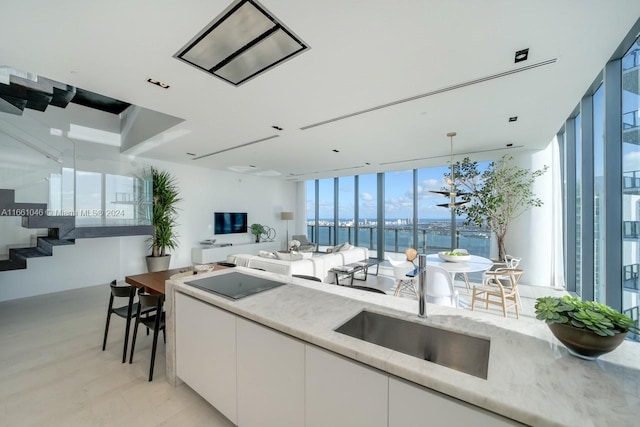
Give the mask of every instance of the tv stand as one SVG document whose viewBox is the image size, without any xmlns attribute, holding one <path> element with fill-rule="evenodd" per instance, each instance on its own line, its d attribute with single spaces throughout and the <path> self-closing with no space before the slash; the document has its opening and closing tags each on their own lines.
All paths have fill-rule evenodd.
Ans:
<svg viewBox="0 0 640 427">
<path fill-rule="evenodd" d="M 203 247 L 192 248 L 192 253 L 191 258 L 193 264 L 201 264 L 219 261 L 226 261 L 227 256 L 236 253 L 241 253 L 245 254 L 258 255 L 260 251 L 266 251 L 273 252 L 281 249 L 281 245 L 280 242 L 272 242 L 248 243 L 238 243 L 234 244 L 228 243 L 224 243 L 216 244 L 212 247 L 203 248 Z"/>
</svg>

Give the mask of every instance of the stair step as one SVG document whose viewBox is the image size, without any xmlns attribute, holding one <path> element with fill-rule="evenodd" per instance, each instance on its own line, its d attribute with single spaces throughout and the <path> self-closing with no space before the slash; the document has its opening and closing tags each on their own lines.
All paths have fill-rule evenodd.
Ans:
<svg viewBox="0 0 640 427">
<path fill-rule="evenodd" d="M 154 227 L 151 225 L 139 225 L 137 226 L 108 226 L 86 227 L 77 227 L 67 234 L 67 238 L 92 238 L 107 237 L 130 236 L 149 236 L 154 234 Z"/>
<path fill-rule="evenodd" d="M 51 253 L 38 247 L 28 247 L 26 248 L 20 248 L 10 249 L 10 253 L 17 255 L 24 258 L 33 258 L 40 257 L 51 256 Z"/>
<path fill-rule="evenodd" d="M 75 240 L 62 239 L 58 239 L 54 237 L 38 237 L 37 242 L 38 240 L 37 246 L 42 249 L 49 253 L 52 253 L 53 247 L 56 246 L 71 245 L 75 244 Z"/>
<path fill-rule="evenodd" d="M 44 228 L 53 229 L 57 229 L 56 234 L 57 237 L 63 237 L 75 228 L 75 216 L 22 216 L 22 226 L 31 229 L 40 229 Z"/>
<path fill-rule="evenodd" d="M 0 271 L 9 271 L 14 270 L 25 269 L 26 267 L 26 263 L 22 262 L 17 262 L 13 260 L 0 260 Z"/>
<path fill-rule="evenodd" d="M 43 241 L 51 245 L 52 246 L 56 246 L 71 245 L 75 244 L 75 241 L 70 239 L 59 239 L 51 237 L 39 237 L 38 239 Z"/>
</svg>

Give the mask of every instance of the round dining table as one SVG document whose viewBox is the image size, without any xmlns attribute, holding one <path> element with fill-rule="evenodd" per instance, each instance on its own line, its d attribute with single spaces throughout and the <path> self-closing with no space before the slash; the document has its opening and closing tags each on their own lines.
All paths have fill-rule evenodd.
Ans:
<svg viewBox="0 0 640 427">
<path fill-rule="evenodd" d="M 475 255 L 471 255 L 469 260 L 462 262 L 456 262 L 446 261 L 439 257 L 437 254 L 426 255 L 427 266 L 431 265 L 441 267 L 451 274 L 452 280 L 455 280 L 455 275 L 459 273 L 463 274 L 463 278 L 468 291 L 471 288 L 467 274 L 473 272 L 483 272 L 489 269 L 494 264 L 490 259 Z M 414 278 L 418 269 L 408 272 L 407 276 Z"/>
<path fill-rule="evenodd" d="M 461 262 L 452 262 L 446 261 L 439 257 L 438 254 L 427 255 L 427 265 L 434 265 L 443 268 L 452 274 L 461 273 L 479 272 L 488 270 L 493 264 L 493 263 L 490 259 L 475 255 L 471 255 L 469 260 Z"/>
</svg>

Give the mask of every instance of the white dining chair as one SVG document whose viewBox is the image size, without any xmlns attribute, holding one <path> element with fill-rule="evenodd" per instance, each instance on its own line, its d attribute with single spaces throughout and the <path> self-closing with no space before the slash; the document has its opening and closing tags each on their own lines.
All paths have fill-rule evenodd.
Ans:
<svg viewBox="0 0 640 427">
<path fill-rule="evenodd" d="M 455 289 L 451 275 L 448 271 L 441 267 L 435 266 L 427 266 L 427 273 L 426 298 L 426 302 L 458 308 L 460 307 L 458 291 Z"/>
<path fill-rule="evenodd" d="M 417 267 L 412 262 L 406 261 L 396 261 L 387 256 L 387 260 L 391 265 L 394 272 L 394 276 L 397 281 L 397 284 L 394 290 L 394 296 L 398 296 L 402 292 L 408 292 L 418 298 L 418 293 L 415 284 L 414 278 L 406 276 L 406 275 Z"/>
</svg>

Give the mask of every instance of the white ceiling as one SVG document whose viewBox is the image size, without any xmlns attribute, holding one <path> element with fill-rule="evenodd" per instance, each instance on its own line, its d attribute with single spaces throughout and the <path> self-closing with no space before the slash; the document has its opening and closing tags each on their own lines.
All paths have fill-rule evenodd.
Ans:
<svg viewBox="0 0 640 427">
<path fill-rule="evenodd" d="M 521 149 L 541 149 L 548 144 L 625 35 L 640 17 L 640 0 L 547 0 L 525 1 L 501 0 L 315 0 L 264 0 L 260 2 L 312 48 L 237 88 L 172 58 L 179 49 L 229 5 L 230 0 L 112 0 L 107 2 L 23 0 L 5 5 L 0 16 L 0 63 L 181 118 L 186 120 L 136 151 L 147 157 L 219 169 L 254 166 L 248 173 L 278 172 L 283 179 L 302 180 L 446 164 L 449 151 L 447 132 L 456 131 L 455 153 L 502 149 L 509 143 Z M 301 128 L 353 113 L 541 63 L 551 63 L 303 130 Z M 279 137 L 197 160 L 186 154 L 205 155 L 275 135 Z M 529 61 L 514 64 L 514 51 L 530 48 Z M 146 82 L 149 77 L 170 84 L 168 91 Z M 518 122 L 508 123 L 509 116 L 518 116 Z"/>
</svg>

